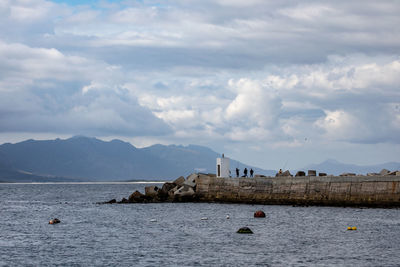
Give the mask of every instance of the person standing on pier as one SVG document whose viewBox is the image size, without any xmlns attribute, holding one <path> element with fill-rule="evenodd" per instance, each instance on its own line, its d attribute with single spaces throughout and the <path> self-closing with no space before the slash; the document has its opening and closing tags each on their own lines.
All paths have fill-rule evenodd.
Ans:
<svg viewBox="0 0 400 267">
<path fill-rule="evenodd" d="M 253 174 L 254 172 L 252 168 L 250 170 L 250 177 L 253 177 Z"/>
<path fill-rule="evenodd" d="M 246 167 L 244 170 L 244 177 L 247 177 L 247 174 L 248 172 Z"/>
<path fill-rule="evenodd" d="M 239 170 L 240 169 L 236 168 L 236 177 L 239 177 Z"/>
</svg>

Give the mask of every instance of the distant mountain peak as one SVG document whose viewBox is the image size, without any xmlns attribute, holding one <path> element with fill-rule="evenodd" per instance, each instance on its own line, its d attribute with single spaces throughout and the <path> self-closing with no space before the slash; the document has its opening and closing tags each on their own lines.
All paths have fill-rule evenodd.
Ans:
<svg viewBox="0 0 400 267">
<path fill-rule="evenodd" d="M 67 139 L 67 140 L 82 139 L 98 139 L 94 137 L 90 137 L 82 135 L 76 135 L 74 136 L 73 136 Z M 57 139 L 59 139 L 58 137 Z"/>
<path fill-rule="evenodd" d="M 342 163 L 335 159 L 330 159 L 332 158 L 328 159 L 322 162 L 321 164 L 325 163 L 336 164 L 340 164 Z"/>
</svg>

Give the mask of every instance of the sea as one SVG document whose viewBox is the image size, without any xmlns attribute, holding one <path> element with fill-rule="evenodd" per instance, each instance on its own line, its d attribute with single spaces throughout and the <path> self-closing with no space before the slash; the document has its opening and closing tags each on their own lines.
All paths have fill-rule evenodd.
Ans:
<svg viewBox="0 0 400 267">
<path fill-rule="evenodd" d="M 373 209 L 329 207 L 298 207 L 274 205 L 261 205 L 198 203 L 118 204 L 96 204 L 115 198 L 119 200 L 137 190 L 144 192 L 145 183 L 54 183 L 8 184 L 2 183 L 0 187 L 0 266 L 400 266 L 400 209 Z M 237 230 L 242 227 L 249 227 L 254 234 L 237 234 Z M 266 212 L 266 218 L 254 218 L 254 213 L 257 209 Z M 59 218 L 61 223 L 51 225 L 48 220 Z M 357 230 L 350 231 L 346 228 L 356 226 Z"/>
</svg>

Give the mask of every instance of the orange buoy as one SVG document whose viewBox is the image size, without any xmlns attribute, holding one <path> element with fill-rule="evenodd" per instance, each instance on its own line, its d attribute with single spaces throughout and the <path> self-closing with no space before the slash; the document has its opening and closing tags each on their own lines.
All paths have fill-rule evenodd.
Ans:
<svg viewBox="0 0 400 267">
<path fill-rule="evenodd" d="M 56 224 L 62 222 L 57 218 L 55 218 L 51 220 L 50 219 L 49 224 Z"/>
<path fill-rule="evenodd" d="M 266 216 L 264 212 L 260 210 L 259 210 L 255 212 L 254 215 L 255 218 L 265 218 Z"/>
</svg>

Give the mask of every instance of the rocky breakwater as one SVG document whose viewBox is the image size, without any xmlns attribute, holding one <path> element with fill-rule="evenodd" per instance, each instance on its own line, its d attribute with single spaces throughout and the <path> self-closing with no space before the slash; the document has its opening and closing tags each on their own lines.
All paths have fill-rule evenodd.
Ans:
<svg viewBox="0 0 400 267">
<path fill-rule="evenodd" d="M 148 203 L 171 202 L 208 202 L 231 203 L 263 204 L 294 205 L 360 206 L 377 207 L 400 207 L 400 171 L 391 172 L 384 170 L 380 173 L 370 174 L 366 176 L 347 173 L 340 176 L 331 176 L 321 172 L 318 177 L 316 171 L 310 170 L 306 176 L 305 172 L 297 173 L 295 177 L 288 172 L 279 173 L 276 177 L 267 177 L 257 175 L 253 178 L 219 178 L 212 174 L 191 174 L 187 178 L 181 177 L 172 182 L 165 183 L 162 187 L 154 186 L 146 186 L 144 194 L 138 191 L 131 194 L 128 199 L 124 198 L 120 201 L 114 199 L 104 203 Z"/>
<path fill-rule="evenodd" d="M 323 174 L 323 176 L 316 176 L 316 173 L 310 171 L 308 176 L 301 175 L 294 178 L 292 175 L 272 177 L 238 178 L 228 178 L 204 177 L 198 180 L 196 191 L 196 200 L 203 202 L 222 202 L 258 204 L 297 205 L 301 206 L 308 205 L 349 206 L 384 207 L 400 207 L 400 172 L 388 172 L 365 176 L 350 174 L 339 176 L 331 176 Z"/>
<path fill-rule="evenodd" d="M 197 200 L 196 189 L 198 180 L 210 177 L 215 177 L 215 174 L 190 174 L 186 179 L 182 176 L 176 179 L 172 182 L 167 182 L 162 185 L 162 187 L 156 186 L 146 186 L 144 194 L 138 191 L 133 192 L 128 198 L 124 198 L 120 201 L 113 199 L 109 201 L 100 204 L 111 204 L 118 203 L 116 204 L 135 203 L 149 203 L 172 202 L 192 202 Z"/>
</svg>

